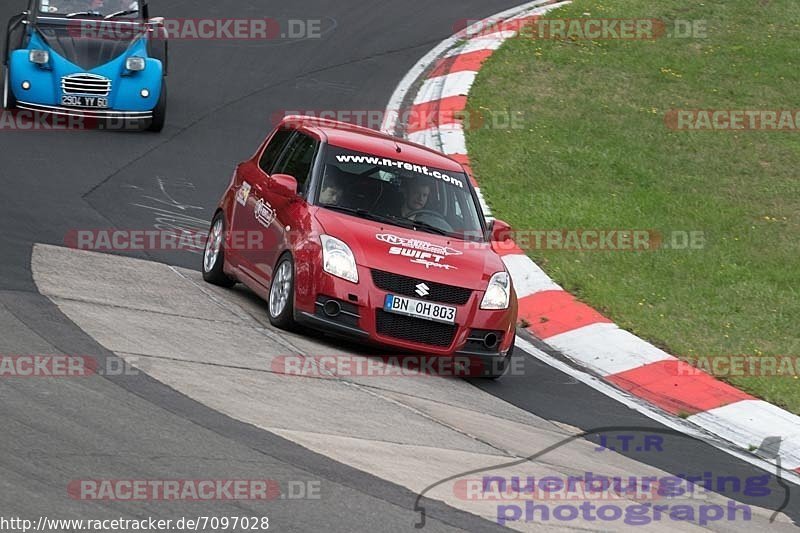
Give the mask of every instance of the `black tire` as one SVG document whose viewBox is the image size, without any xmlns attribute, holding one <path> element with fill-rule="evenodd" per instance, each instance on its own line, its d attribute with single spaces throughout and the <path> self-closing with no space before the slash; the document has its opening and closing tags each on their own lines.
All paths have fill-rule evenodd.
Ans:
<svg viewBox="0 0 800 533">
<path fill-rule="evenodd" d="M 496 380 L 505 375 L 509 368 L 515 347 L 515 339 L 514 339 L 505 357 L 501 359 L 497 359 L 492 361 L 488 368 L 484 369 L 482 377 L 488 380 Z"/>
<path fill-rule="evenodd" d="M 281 256 L 274 270 L 267 301 L 267 311 L 270 323 L 274 326 L 278 328 L 291 331 L 296 329 L 297 325 L 294 319 L 295 275 L 294 263 L 291 254 L 286 253 Z M 287 291 L 287 296 L 286 301 L 278 313 L 273 305 L 273 295 L 274 291 Z M 286 282 L 281 277 L 282 269 L 287 269 L 290 274 L 288 282 L 288 286 L 278 287 L 279 283 L 283 284 Z"/>
<path fill-rule="evenodd" d="M 224 273 L 224 242 L 225 222 L 223 213 L 219 211 L 212 221 L 203 255 L 202 265 L 201 266 L 204 280 L 209 283 L 227 288 L 233 287 L 237 282 Z M 210 257 L 210 248 L 214 246 L 215 232 L 215 227 L 219 222 L 221 225 L 221 234 L 223 238 L 218 244 L 219 247 L 213 262 Z"/>
<path fill-rule="evenodd" d="M 10 111 L 17 109 L 17 100 L 11 88 L 10 81 L 10 68 L 12 52 L 26 46 L 27 36 L 23 22 L 27 15 L 25 12 L 14 16 L 9 21 L 5 44 L 3 52 L 5 55 L 3 58 L 3 96 L 2 107 Z"/>
<path fill-rule="evenodd" d="M 147 130 L 153 132 L 161 132 L 165 125 L 167 105 L 167 85 L 165 80 L 162 80 L 161 93 L 157 105 L 153 111 L 153 115 Z"/>
<path fill-rule="evenodd" d="M 3 94 L 3 107 L 7 110 L 12 110 L 16 109 L 17 105 L 17 101 L 15 96 L 13 92 L 10 87 L 9 69 L 7 65 L 4 69 Z"/>
<path fill-rule="evenodd" d="M 164 29 L 159 27 L 156 31 L 160 35 L 151 37 L 148 41 L 148 57 L 161 61 L 164 76 L 167 76 L 168 72 L 168 46 L 167 37 Z"/>
</svg>

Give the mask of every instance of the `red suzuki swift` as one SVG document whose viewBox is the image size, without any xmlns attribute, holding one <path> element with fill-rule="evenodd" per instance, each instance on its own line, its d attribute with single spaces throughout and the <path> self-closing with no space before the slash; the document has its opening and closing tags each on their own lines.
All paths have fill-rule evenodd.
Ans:
<svg viewBox="0 0 800 533">
<path fill-rule="evenodd" d="M 364 128 L 322 119 L 294 116 L 285 118 L 250 159 L 239 164 L 213 218 L 203 260 L 204 280 L 225 287 L 241 281 L 267 301 L 270 323 L 286 330 L 297 323 L 394 349 L 445 357 L 460 356 L 483 363 L 481 375 L 494 378 L 504 374 L 513 350 L 518 303 L 505 265 L 490 243 L 509 228 L 499 220 L 487 226 L 477 196 L 462 166 L 439 152 Z"/>
</svg>

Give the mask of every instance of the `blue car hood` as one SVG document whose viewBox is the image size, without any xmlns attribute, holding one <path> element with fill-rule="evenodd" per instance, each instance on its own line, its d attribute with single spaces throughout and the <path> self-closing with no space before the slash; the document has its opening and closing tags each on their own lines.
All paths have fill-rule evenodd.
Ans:
<svg viewBox="0 0 800 533">
<path fill-rule="evenodd" d="M 81 32 L 80 27 L 71 21 L 65 25 L 37 23 L 36 29 L 43 40 L 53 51 L 76 65 L 88 71 L 112 61 L 127 51 L 133 43 L 142 36 L 142 32 L 132 31 L 106 32 L 98 36 L 88 34 L 92 32 Z"/>
</svg>

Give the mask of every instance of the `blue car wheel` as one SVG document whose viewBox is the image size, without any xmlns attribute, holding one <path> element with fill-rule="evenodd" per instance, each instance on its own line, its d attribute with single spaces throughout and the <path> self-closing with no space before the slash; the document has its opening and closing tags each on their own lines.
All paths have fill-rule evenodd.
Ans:
<svg viewBox="0 0 800 533">
<path fill-rule="evenodd" d="M 151 122 L 148 128 L 149 131 L 156 132 L 162 131 L 164 126 L 166 117 L 167 95 L 167 89 L 166 82 L 162 79 L 161 91 L 157 106 L 154 108 Z"/>
</svg>

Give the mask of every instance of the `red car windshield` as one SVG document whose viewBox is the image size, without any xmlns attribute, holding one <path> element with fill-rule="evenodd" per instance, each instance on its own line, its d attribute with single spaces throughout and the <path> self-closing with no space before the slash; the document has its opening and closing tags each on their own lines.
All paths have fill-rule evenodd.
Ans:
<svg viewBox="0 0 800 533">
<path fill-rule="evenodd" d="M 385 222 L 419 231 L 444 235 L 466 240 L 484 240 L 480 212 L 472 195 L 467 176 L 463 173 L 442 170 L 397 159 L 390 159 L 329 146 L 326 152 L 323 177 L 319 186 L 317 203 L 323 207 L 346 212 L 352 215 Z"/>
</svg>

